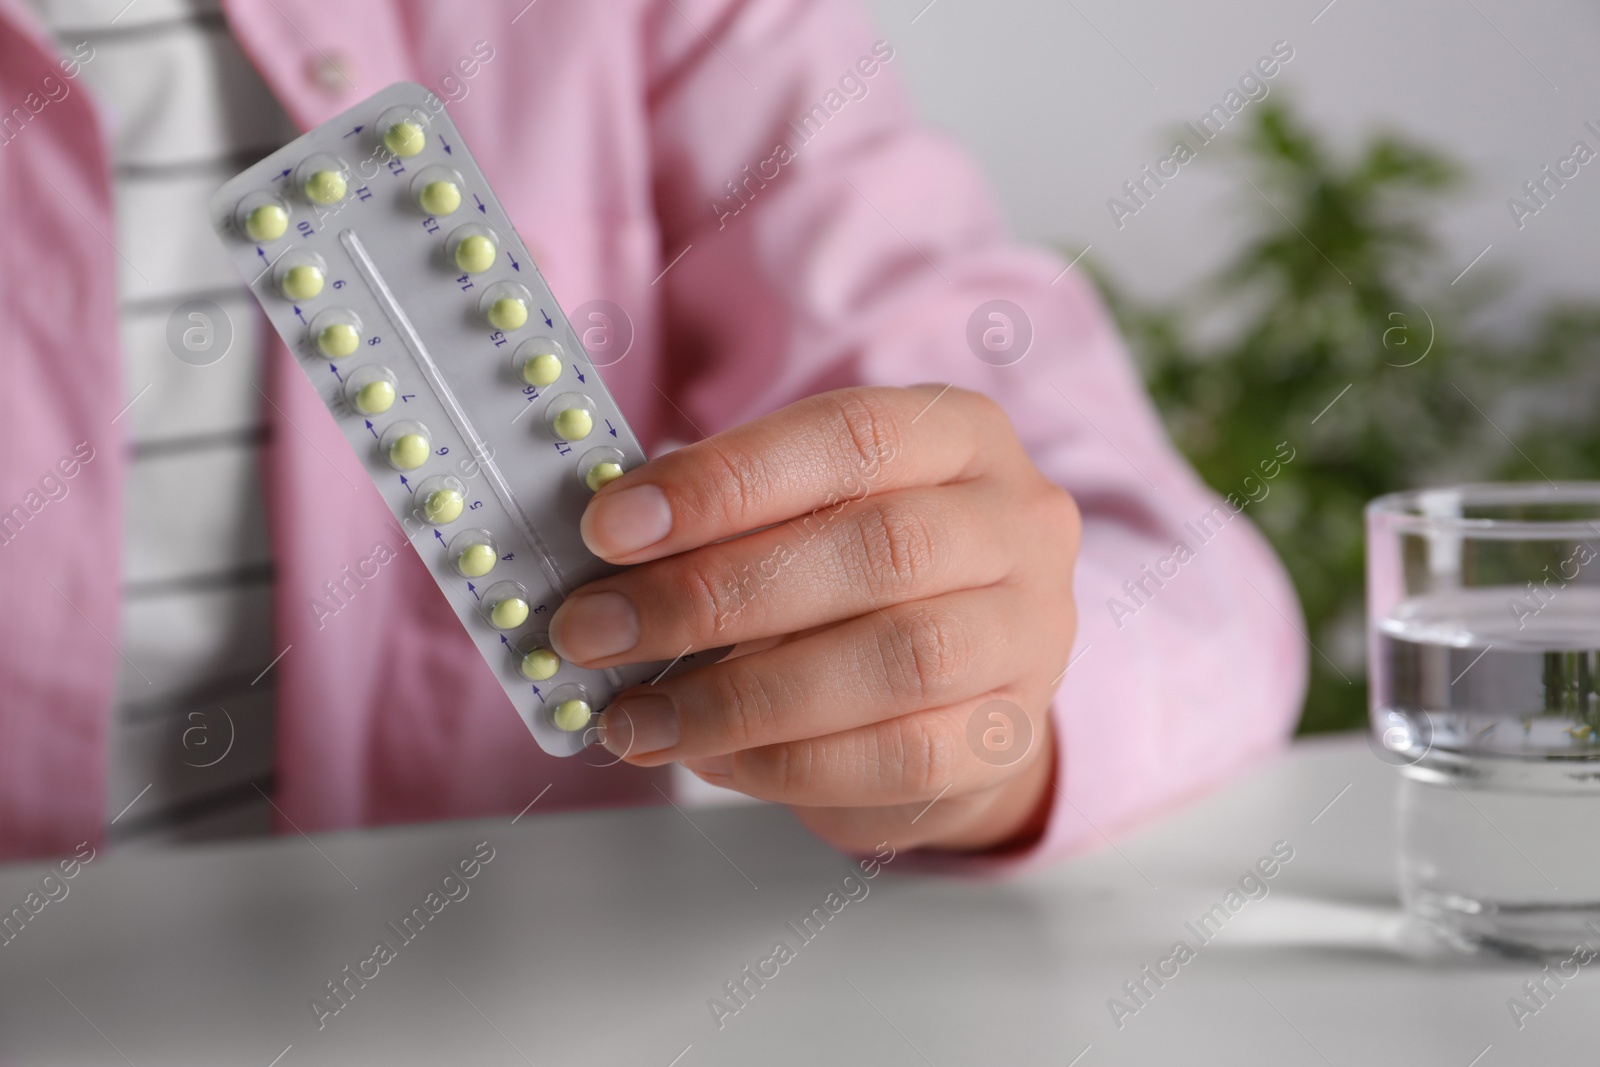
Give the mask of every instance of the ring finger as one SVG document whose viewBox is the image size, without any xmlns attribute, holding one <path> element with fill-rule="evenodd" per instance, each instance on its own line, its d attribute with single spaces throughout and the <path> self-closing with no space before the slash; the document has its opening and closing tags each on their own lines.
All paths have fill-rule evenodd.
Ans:
<svg viewBox="0 0 1600 1067">
<path fill-rule="evenodd" d="M 673 760 L 718 755 L 846 730 L 922 709 L 954 703 L 1002 687 L 1045 652 L 1028 639 L 1005 638 L 1018 610 L 1016 589 L 994 585 L 872 612 L 793 642 L 707 666 L 656 685 L 624 692 L 605 713 L 602 722 L 605 747 L 639 765 L 655 765 Z"/>
</svg>

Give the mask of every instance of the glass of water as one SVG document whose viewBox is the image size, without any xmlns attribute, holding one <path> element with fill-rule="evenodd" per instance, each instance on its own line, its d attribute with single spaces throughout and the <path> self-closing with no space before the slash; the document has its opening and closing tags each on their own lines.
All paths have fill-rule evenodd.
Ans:
<svg viewBox="0 0 1600 1067">
<path fill-rule="evenodd" d="M 1370 708 L 1375 750 L 1402 769 L 1399 818 L 1401 892 L 1408 914 L 1458 948 L 1521 954 L 1566 952 L 1600 938 L 1600 482 L 1568 485 L 1483 485 L 1415 491 L 1378 498 L 1367 509 Z"/>
</svg>

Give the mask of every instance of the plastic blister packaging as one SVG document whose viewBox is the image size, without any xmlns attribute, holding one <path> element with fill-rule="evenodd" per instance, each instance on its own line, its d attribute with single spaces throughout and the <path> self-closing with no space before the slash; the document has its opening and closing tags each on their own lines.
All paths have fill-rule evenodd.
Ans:
<svg viewBox="0 0 1600 1067">
<path fill-rule="evenodd" d="M 696 665 L 696 656 L 594 672 L 560 661 L 544 638 L 548 619 L 567 592 L 616 569 L 589 553 L 578 534 L 579 521 L 591 493 L 646 458 L 437 95 L 417 84 L 399 82 L 292 142 L 226 183 L 210 202 L 212 223 L 276 330 L 283 337 L 541 748 L 555 755 L 573 755 L 596 740 L 595 715 L 620 689 Z"/>
</svg>

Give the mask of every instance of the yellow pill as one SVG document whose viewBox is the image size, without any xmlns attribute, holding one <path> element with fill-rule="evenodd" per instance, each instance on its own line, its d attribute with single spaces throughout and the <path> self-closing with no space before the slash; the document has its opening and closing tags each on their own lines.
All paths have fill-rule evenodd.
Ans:
<svg viewBox="0 0 1600 1067">
<path fill-rule="evenodd" d="M 497 557 L 493 548 L 487 544 L 478 543 L 469 545 L 457 556 L 457 566 L 460 573 L 469 578 L 477 578 L 485 576 L 493 570 L 497 562 Z"/>
<path fill-rule="evenodd" d="M 306 181 L 305 190 L 307 197 L 313 201 L 324 205 L 337 203 L 345 197 L 347 190 L 346 179 L 337 171 L 326 170 L 316 172 Z"/>
<path fill-rule="evenodd" d="M 423 465 L 427 460 L 430 449 L 430 444 L 427 438 L 418 433 L 407 433 L 396 439 L 389 451 L 390 462 L 396 467 L 405 470 L 413 470 Z"/>
<path fill-rule="evenodd" d="M 323 290 L 324 278 L 321 268 L 311 264 L 302 264 L 290 268 L 283 276 L 282 289 L 285 296 L 295 300 L 308 300 L 314 298 Z"/>
<path fill-rule="evenodd" d="M 436 180 L 426 184 L 423 188 L 419 199 L 423 209 L 433 216 L 445 216 L 453 213 L 459 208 L 462 198 L 460 190 L 453 182 L 445 180 Z"/>
<path fill-rule="evenodd" d="M 502 599 L 493 606 L 490 613 L 490 620 L 495 627 L 505 630 L 513 629 L 523 624 L 529 616 L 529 606 L 526 600 L 513 596 Z"/>
<path fill-rule="evenodd" d="M 261 242 L 273 241 L 283 236 L 287 229 L 288 213 L 280 204 L 270 203 L 261 205 L 250 211 L 245 220 L 245 230 L 252 239 Z"/>
<path fill-rule="evenodd" d="M 587 726 L 591 716 L 591 709 L 588 702 L 574 698 L 559 702 L 553 710 L 552 717 L 554 724 L 557 728 L 566 732 L 575 732 Z"/>
<path fill-rule="evenodd" d="M 526 304 L 518 298 L 505 297 L 494 301 L 487 312 L 488 321 L 499 330 L 509 332 L 520 328 L 527 322 L 528 312 Z"/>
<path fill-rule="evenodd" d="M 358 390 L 355 399 L 355 406 L 361 414 L 372 415 L 381 414 L 390 409 L 397 395 L 393 384 L 386 380 L 377 380 L 369 383 Z"/>
<path fill-rule="evenodd" d="M 457 244 L 454 258 L 457 266 L 466 273 L 481 273 L 493 266 L 497 255 L 496 245 L 489 237 L 479 234 L 473 234 L 466 237 Z"/>
<path fill-rule="evenodd" d="M 455 489 L 441 489 L 429 494 L 423 505 L 424 516 L 429 523 L 436 525 L 448 524 L 459 518 L 464 509 L 463 495 Z"/>
<path fill-rule="evenodd" d="M 359 346 L 359 334 L 354 325 L 347 323 L 333 323 L 323 329 L 318 335 L 317 345 L 322 354 L 331 359 L 343 358 L 353 353 Z"/>
<path fill-rule="evenodd" d="M 582 407 L 573 407 L 562 410 L 554 417 L 553 425 L 556 433 L 563 439 L 569 441 L 581 440 L 589 435 L 594 425 L 593 416 Z"/>
<path fill-rule="evenodd" d="M 562 364 L 560 358 L 554 354 L 544 353 L 533 356 L 522 364 L 522 377 L 528 384 L 540 387 L 548 386 L 558 379 L 562 370 Z"/>
<path fill-rule="evenodd" d="M 554 676 L 560 665 L 560 658 L 552 651 L 545 648 L 536 648 L 523 655 L 520 664 L 520 672 L 531 681 L 544 681 Z"/>
<path fill-rule="evenodd" d="M 398 122 L 388 128 L 383 137 L 385 146 L 398 156 L 411 157 L 422 151 L 426 143 L 425 135 L 419 126 L 411 122 Z"/>
<path fill-rule="evenodd" d="M 597 491 L 606 484 L 621 476 L 625 472 L 619 463 L 609 461 L 603 461 L 592 467 L 586 476 L 585 481 L 591 490 Z"/>
</svg>

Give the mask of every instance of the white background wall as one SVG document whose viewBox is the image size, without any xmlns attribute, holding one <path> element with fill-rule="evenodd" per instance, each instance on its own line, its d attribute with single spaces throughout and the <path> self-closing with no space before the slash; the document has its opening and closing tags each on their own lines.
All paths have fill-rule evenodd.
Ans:
<svg viewBox="0 0 1600 1067">
<path fill-rule="evenodd" d="M 1316 126 L 1348 149 L 1373 127 L 1395 128 L 1444 150 L 1470 168 L 1471 185 L 1450 202 L 1439 223 L 1448 251 L 1448 276 L 1426 281 L 1443 287 L 1489 244 L 1475 271 L 1512 270 L 1520 284 L 1499 325 L 1516 328 L 1517 310 L 1557 294 L 1593 296 L 1600 270 L 1600 160 L 1585 166 L 1520 233 L 1505 202 L 1546 163 L 1553 165 L 1581 138 L 1600 152 L 1600 139 L 1583 128 L 1585 120 L 1600 124 L 1600 6 L 1575 0 L 1334 0 L 1212 0 L 934 0 L 868 0 L 928 118 L 964 141 L 984 162 L 1022 237 L 1081 249 L 1085 244 L 1125 284 L 1146 295 L 1163 295 L 1199 277 L 1234 249 L 1242 204 L 1236 179 L 1224 177 L 1211 145 L 1119 232 L 1105 204 L 1123 182 L 1170 151 L 1170 129 L 1205 112 L 1275 41 L 1288 40 L 1296 55 L 1272 84 L 1272 94 L 1289 91 Z M 1238 141 L 1238 118 L 1221 137 Z"/>
</svg>

